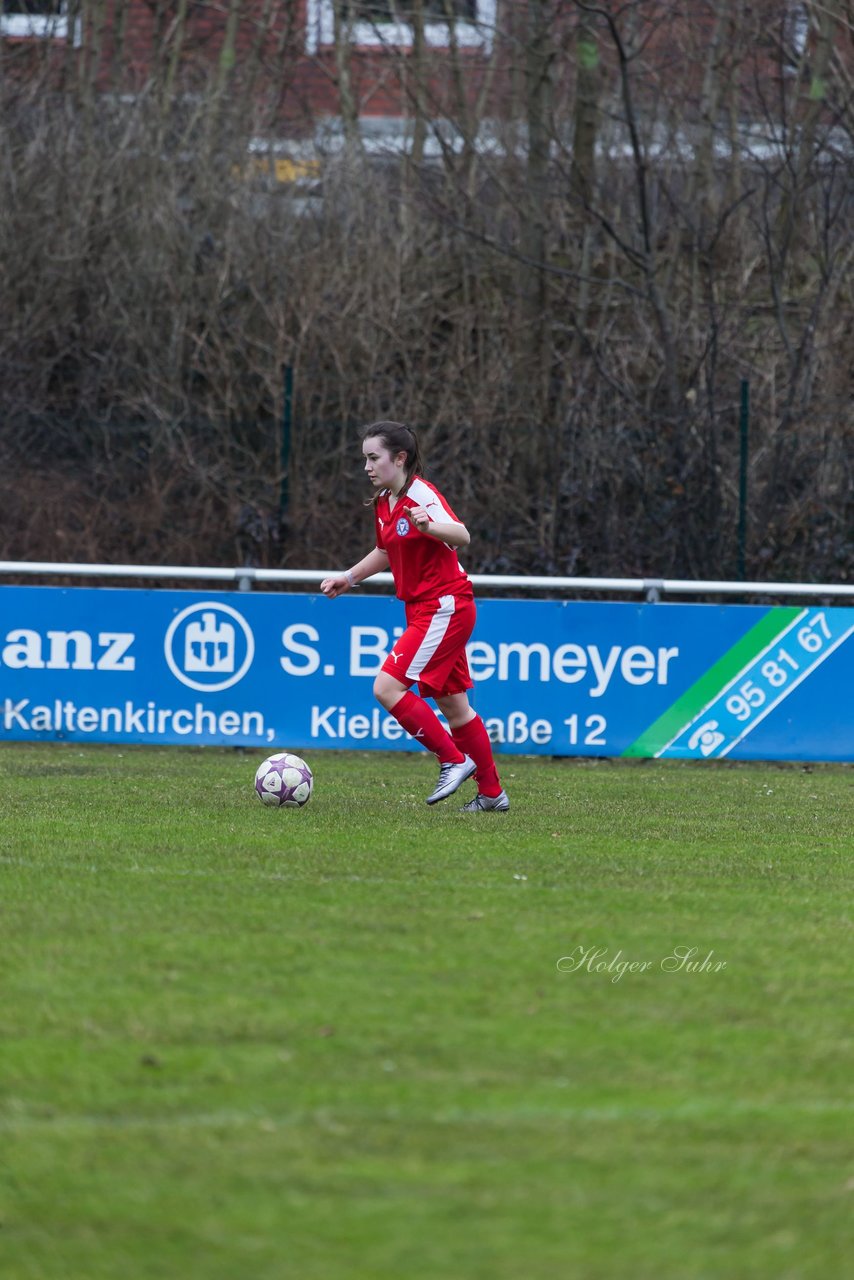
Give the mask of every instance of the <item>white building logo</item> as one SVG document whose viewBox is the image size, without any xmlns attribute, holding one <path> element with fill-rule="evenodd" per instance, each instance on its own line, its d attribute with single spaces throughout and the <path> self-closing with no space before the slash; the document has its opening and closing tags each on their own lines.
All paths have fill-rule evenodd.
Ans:
<svg viewBox="0 0 854 1280">
<path fill-rule="evenodd" d="M 164 650 L 168 666 L 177 679 L 190 688 L 204 692 L 220 691 L 236 684 L 250 667 L 254 656 L 254 637 L 249 625 L 240 613 L 229 605 L 208 601 L 190 606 L 176 615 L 166 632 Z"/>
</svg>

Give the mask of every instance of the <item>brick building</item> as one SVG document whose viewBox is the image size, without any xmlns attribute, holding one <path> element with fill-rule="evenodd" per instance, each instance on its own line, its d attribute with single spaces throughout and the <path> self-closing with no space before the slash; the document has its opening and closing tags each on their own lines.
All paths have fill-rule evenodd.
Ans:
<svg viewBox="0 0 854 1280">
<path fill-rule="evenodd" d="M 573 81 L 583 11 L 568 0 L 532 5 L 522 0 L 2 0 L 0 44 L 4 66 L 25 70 L 50 62 L 61 77 L 84 75 L 102 91 L 136 93 L 154 77 L 166 78 L 176 92 L 193 90 L 213 76 L 221 86 L 248 85 L 270 117 L 293 130 L 310 128 L 319 118 L 404 121 L 416 112 L 429 117 L 457 114 L 476 101 L 481 115 L 524 116 L 530 61 L 532 15 L 545 14 L 549 33 L 549 77 L 557 84 Z M 793 76 L 807 65 L 810 46 L 817 42 L 828 6 L 772 0 L 734 7 L 709 0 L 637 0 L 636 5 L 610 4 L 618 23 L 612 31 L 602 17 L 605 1 L 592 28 L 594 56 L 616 67 L 620 57 L 613 30 L 643 56 L 651 89 L 683 83 L 687 97 L 697 93 L 717 34 L 724 59 L 737 55 L 745 85 Z M 834 39 L 850 68 L 851 33 L 842 14 Z M 740 12 L 742 48 L 733 51 L 731 33 L 716 27 L 723 13 L 731 23 Z"/>
</svg>

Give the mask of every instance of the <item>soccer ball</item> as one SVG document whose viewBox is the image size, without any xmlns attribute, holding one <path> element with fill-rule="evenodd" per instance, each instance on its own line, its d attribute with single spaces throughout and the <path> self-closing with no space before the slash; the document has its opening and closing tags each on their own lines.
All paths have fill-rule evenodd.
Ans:
<svg viewBox="0 0 854 1280">
<path fill-rule="evenodd" d="M 302 758 L 290 752 L 280 752 L 269 757 L 259 766 L 255 776 L 255 790 L 263 805 L 274 807 L 302 807 L 310 800 L 313 789 L 313 773 Z"/>
</svg>

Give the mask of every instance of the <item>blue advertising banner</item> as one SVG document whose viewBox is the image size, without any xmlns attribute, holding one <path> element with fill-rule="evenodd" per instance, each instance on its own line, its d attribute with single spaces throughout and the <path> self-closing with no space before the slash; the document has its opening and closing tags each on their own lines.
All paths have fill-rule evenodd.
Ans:
<svg viewBox="0 0 854 1280">
<path fill-rule="evenodd" d="M 403 606 L 394 599 L 354 594 L 332 602 L 318 594 L 251 594 L 97 588 L 1 587 L 0 592 L 0 739 L 242 745 L 273 749 L 348 748 L 412 749 L 413 744 L 401 727 L 372 697 L 372 679 L 403 626 Z M 854 608 L 480 600 L 477 627 L 468 649 L 476 705 L 499 752 L 565 755 L 814 760 L 854 760 Z"/>
</svg>

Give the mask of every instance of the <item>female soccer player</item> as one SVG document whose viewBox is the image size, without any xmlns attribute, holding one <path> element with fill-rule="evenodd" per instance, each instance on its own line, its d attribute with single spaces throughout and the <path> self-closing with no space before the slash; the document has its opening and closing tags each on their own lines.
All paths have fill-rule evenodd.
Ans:
<svg viewBox="0 0 854 1280">
<path fill-rule="evenodd" d="M 470 536 L 437 489 L 421 477 L 422 466 L 416 434 L 403 424 L 382 420 L 365 429 L 362 447 L 367 475 L 374 488 L 376 547 L 343 575 L 326 578 L 320 588 L 331 600 L 379 571 L 391 569 L 398 597 L 405 602 L 407 627 L 386 658 L 373 686 L 374 695 L 410 735 L 438 757 L 440 768 L 438 783 L 426 802 L 431 805 L 452 795 L 470 775 L 475 774 L 479 793 L 463 807 L 464 811 L 508 811 L 509 799 L 501 787 L 485 725 L 468 701 L 467 690 L 473 686 L 464 649 L 474 627 L 476 612 L 471 582 L 459 563 L 456 549 L 470 545 Z M 424 699 L 433 698 L 449 723 L 450 735 Z M 410 690 L 417 681 L 421 698 Z"/>
</svg>

